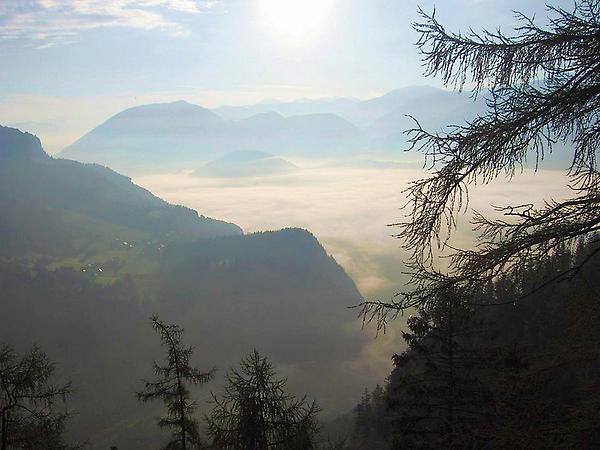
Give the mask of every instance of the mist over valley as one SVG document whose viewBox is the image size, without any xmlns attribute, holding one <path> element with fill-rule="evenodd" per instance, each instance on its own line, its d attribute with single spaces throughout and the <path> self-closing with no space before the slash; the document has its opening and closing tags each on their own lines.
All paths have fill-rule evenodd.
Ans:
<svg viewBox="0 0 600 450">
<path fill-rule="evenodd" d="M 426 0 L 418 7 L 387 0 L 0 0 L 0 360 L 0 450 L 331 450 L 600 448 L 600 302 L 600 125 L 600 2 L 596 0 L 554 0 L 548 5 L 531 0 L 458 0 L 449 6 Z"/>
</svg>

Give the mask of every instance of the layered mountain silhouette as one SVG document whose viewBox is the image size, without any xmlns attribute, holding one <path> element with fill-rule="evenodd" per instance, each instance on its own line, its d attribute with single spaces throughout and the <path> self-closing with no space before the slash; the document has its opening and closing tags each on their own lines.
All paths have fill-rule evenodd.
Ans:
<svg viewBox="0 0 600 450">
<path fill-rule="evenodd" d="M 285 117 L 276 113 L 259 114 L 239 121 L 226 120 L 202 107 L 179 101 L 174 103 L 146 105 L 129 109 L 114 116 L 62 151 L 59 156 L 86 162 L 94 162 L 106 165 L 127 173 L 137 173 L 151 171 L 159 167 L 163 169 L 186 167 L 211 160 L 233 151 L 259 150 L 282 155 L 292 155 L 296 154 L 311 155 L 319 153 L 325 146 L 330 154 L 336 154 L 360 146 L 360 132 L 354 125 L 337 115 L 326 113 Z"/>
<path fill-rule="evenodd" d="M 236 151 L 261 151 L 283 156 L 340 158 L 369 155 L 400 157 L 407 144 L 406 130 L 415 124 L 407 115 L 417 117 L 424 126 L 437 130 L 450 123 L 461 123 L 473 117 L 482 109 L 484 101 L 481 97 L 474 101 L 469 95 L 450 92 L 430 87 L 412 87 L 393 91 L 383 96 L 364 101 L 349 99 L 264 103 L 247 106 L 218 108 L 213 111 L 181 101 L 171 103 L 147 105 L 130 108 L 112 117 L 63 150 L 59 156 L 86 162 L 97 162 L 130 174 L 193 167 Z"/>
<path fill-rule="evenodd" d="M 472 117 L 474 113 L 483 111 L 484 101 L 483 96 L 473 100 L 469 94 L 448 91 L 428 86 L 412 86 L 391 91 L 382 96 L 360 101 L 353 99 L 332 99 L 305 101 L 262 103 L 246 106 L 227 106 L 214 109 L 217 114 L 226 119 L 241 120 L 259 114 L 271 111 L 285 116 L 301 114 L 330 113 L 342 117 L 364 131 L 377 126 L 382 121 L 388 123 L 388 130 L 381 129 L 381 133 L 405 131 L 408 122 L 404 119 L 404 115 L 411 115 L 428 125 L 432 125 L 436 128 L 451 123 L 461 122 Z M 367 141 L 368 148 L 373 146 Z M 396 121 L 399 117 L 403 120 Z"/>
<path fill-rule="evenodd" d="M 186 331 L 186 341 L 194 346 L 197 367 L 218 367 L 218 377 L 256 346 L 288 374 L 293 373 L 300 392 L 319 398 L 326 409 L 344 409 L 351 405 L 352 394 L 366 383 L 359 375 L 344 373 L 348 363 L 358 358 L 365 340 L 347 306 L 360 303 L 361 297 L 352 281 L 309 231 L 292 229 L 244 235 L 236 225 L 198 215 L 195 211 L 171 205 L 132 183 L 130 179 L 103 167 L 48 157 L 36 136 L 0 126 L 0 342 L 8 342 L 23 350 L 38 342 L 59 367 L 59 377 L 71 379 L 75 387 L 70 409 L 78 412 L 69 423 L 69 437 L 76 441 L 89 440 L 91 449 L 110 448 L 148 449 L 159 439 L 153 419 L 160 411 L 138 405 L 134 395 L 142 380 L 152 377 L 152 361 L 162 358 L 161 344 L 148 323 L 151 314 L 159 314 L 165 321 L 181 324 Z M 210 390 L 218 390 L 218 382 L 195 394 L 204 408 Z"/>
</svg>

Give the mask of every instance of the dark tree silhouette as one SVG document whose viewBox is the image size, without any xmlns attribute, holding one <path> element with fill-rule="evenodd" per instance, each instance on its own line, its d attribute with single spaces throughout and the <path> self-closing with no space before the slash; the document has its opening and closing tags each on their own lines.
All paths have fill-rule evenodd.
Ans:
<svg viewBox="0 0 600 450">
<path fill-rule="evenodd" d="M 0 449 L 33 448 L 43 450 L 58 450 L 67 448 L 62 437 L 65 421 L 68 416 L 66 412 L 57 410 L 56 403 L 60 400 L 64 403 L 71 390 L 71 384 L 55 385 L 50 382 L 56 367 L 39 348 L 35 347 L 29 352 L 21 357 L 10 347 L 5 345 L 0 348 Z"/>
<path fill-rule="evenodd" d="M 372 391 L 365 389 L 359 403 L 354 409 L 354 421 L 351 434 L 351 438 L 345 446 L 349 450 L 368 448 L 374 450 L 384 450 L 389 448 L 390 424 L 388 406 L 388 401 L 385 389 L 378 384 Z"/>
<path fill-rule="evenodd" d="M 363 313 L 367 319 L 377 318 L 383 327 L 387 316 L 425 302 L 450 286 L 460 289 L 465 295 L 478 294 L 481 288 L 500 275 L 518 277 L 531 263 L 553 251 L 562 244 L 573 245 L 577 238 L 600 229 L 600 178 L 597 165 L 597 156 L 600 149 L 600 126 L 598 122 L 600 102 L 600 4 L 595 0 L 576 1 L 573 12 L 548 6 L 549 24 L 542 28 L 534 20 L 517 13 L 521 23 L 513 37 L 499 31 L 463 34 L 448 33 L 435 17 L 420 11 L 424 21 L 413 26 L 420 35 L 418 43 L 428 76 L 440 75 L 445 84 L 462 90 L 466 84 L 474 85 L 475 95 L 490 87 L 486 113 L 463 126 L 450 126 L 447 131 L 434 133 L 425 130 L 419 125 L 408 131 L 413 148 L 424 152 L 432 176 L 412 182 L 406 192 L 408 196 L 409 220 L 397 224 L 398 236 L 412 255 L 409 266 L 413 275 L 413 289 L 386 302 L 365 303 Z M 503 175 L 510 177 L 522 169 L 533 154 L 536 169 L 543 164 L 548 152 L 571 150 L 571 161 L 568 173 L 573 197 L 563 201 L 548 201 L 541 209 L 527 203 L 497 208 L 502 218 L 487 218 L 475 211 L 474 218 L 475 228 L 479 233 L 479 245 L 473 250 L 452 249 L 447 243 L 456 227 L 456 215 L 468 208 L 468 186 L 488 183 Z M 450 270 L 443 272 L 434 266 L 435 254 L 445 248 L 451 248 Z M 573 277 L 597 252 L 557 277 Z"/>
<path fill-rule="evenodd" d="M 600 428 L 596 419 L 600 403 L 600 351 L 598 330 L 600 325 L 599 280 L 600 259 L 595 259 L 584 265 L 579 276 L 571 280 L 555 281 L 529 295 L 526 301 L 516 301 L 526 292 L 574 266 L 600 246 L 597 236 L 583 237 L 574 249 L 563 246 L 531 267 L 523 279 L 501 278 L 488 286 L 481 296 L 497 306 L 493 308 L 475 307 L 453 291 L 423 305 L 408 319 L 408 330 L 402 333 L 409 347 L 401 354 L 394 356 L 395 367 L 388 379 L 388 411 L 395 448 L 597 448 L 600 444 Z M 364 418 L 371 400 L 364 395 L 360 406 L 361 429 L 371 424 Z M 372 445 L 360 445 L 356 448 L 377 448 Z M 350 443 L 358 441 L 356 433 Z"/>
<path fill-rule="evenodd" d="M 390 378 L 389 395 L 394 427 L 394 448 L 477 448 L 478 438 L 472 434 L 477 425 L 485 416 L 484 409 L 488 389 L 478 375 L 488 361 L 484 352 L 474 343 L 484 330 L 473 317 L 472 308 L 455 292 L 449 291 L 439 294 L 435 302 L 430 302 L 427 307 L 420 307 L 417 314 L 408 319 L 408 331 L 402 333 L 408 349 L 393 357 L 395 369 Z"/>
<path fill-rule="evenodd" d="M 595 259 L 585 264 L 576 278 L 565 281 L 556 281 L 529 295 L 525 301 L 510 304 L 510 299 L 518 299 L 545 280 L 551 279 L 572 267 L 580 265 L 584 258 L 598 248 L 597 235 L 581 240 L 575 249 L 563 247 L 536 264 L 522 280 L 504 280 L 495 283 L 493 294 L 505 305 L 493 308 L 476 308 L 479 314 L 487 317 L 486 321 L 496 336 L 497 355 L 485 382 L 491 386 L 493 421 L 479 430 L 492 448 L 596 448 L 600 442 L 600 429 L 596 419 L 600 401 L 598 385 L 600 369 L 599 337 L 597 332 L 600 322 L 598 287 L 599 260 Z"/>
<path fill-rule="evenodd" d="M 139 401 L 146 402 L 161 399 L 167 408 L 167 415 L 159 419 L 159 427 L 173 430 L 172 440 L 163 448 L 170 450 L 200 448 L 201 444 L 197 422 L 192 416 L 197 406 L 190 398 L 189 384 L 196 385 L 206 383 L 211 380 L 214 374 L 214 368 L 206 373 L 190 366 L 190 358 L 193 352 L 193 347 L 182 344 L 183 329 L 176 325 L 165 324 L 155 315 L 151 320 L 154 328 L 160 335 L 163 344 L 167 349 L 167 356 L 164 364 L 154 363 L 154 370 L 157 377 L 156 381 L 145 381 L 145 389 L 137 393 Z"/>
<path fill-rule="evenodd" d="M 240 370 L 232 369 L 227 375 L 227 382 L 221 399 L 214 396 L 215 408 L 211 417 L 207 418 L 209 433 L 213 440 L 214 448 L 221 450 L 309 450 L 315 447 L 315 438 L 317 431 L 316 417 L 318 413 L 316 402 L 308 403 L 305 398 L 297 400 L 285 392 L 286 380 L 275 380 L 275 372 L 270 362 L 255 350 L 246 358 L 242 360 Z"/>
</svg>

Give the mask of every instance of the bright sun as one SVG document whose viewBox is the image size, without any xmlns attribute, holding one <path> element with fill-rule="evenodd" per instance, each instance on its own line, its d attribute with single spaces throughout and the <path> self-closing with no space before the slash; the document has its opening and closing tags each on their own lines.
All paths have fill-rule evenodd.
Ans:
<svg viewBox="0 0 600 450">
<path fill-rule="evenodd" d="M 261 21 L 261 25 L 279 36 L 299 43 L 310 39 L 323 30 L 326 22 L 331 14 L 333 0 L 259 0 L 259 13 Z"/>
</svg>

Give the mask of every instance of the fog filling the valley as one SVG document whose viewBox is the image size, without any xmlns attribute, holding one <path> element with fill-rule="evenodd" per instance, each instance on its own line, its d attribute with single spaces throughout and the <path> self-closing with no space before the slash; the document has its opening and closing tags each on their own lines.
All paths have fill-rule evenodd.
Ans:
<svg viewBox="0 0 600 450">
<path fill-rule="evenodd" d="M 370 300 L 389 300 L 394 293 L 402 291 L 407 279 L 402 261 L 407 257 L 400 247 L 400 242 L 392 237 L 395 231 L 389 224 L 402 221 L 406 212 L 400 209 L 407 202 L 403 191 L 409 182 L 426 176 L 425 170 L 393 164 L 310 162 L 293 160 L 303 170 L 290 175 L 238 178 L 205 178 L 191 175 L 192 167 L 189 171 L 135 177 L 133 181 L 168 201 L 196 209 L 200 214 L 233 222 L 241 226 L 246 233 L 290 227 L 299 227 L 309 229 L 353 279 L 364 298 Z M 561 171 L 541 170 L 536 173 L 529 171 L 515 176 L 509 184 L 505 178 L 489 185 L 477 187 L 467 214 L 459 217 L 459 228 L 452 245 L 467 247 L 474 241 L 468 221 L 473 210 L 492 215 L 494 206 L 517 205 L 522 198 L 529 198 L 536 202 L 546 199 L 559 199 L 567 193 L 566 183 L 557 183 L 557 178 L 565 177 Z M 399 332 L 405 320 L 401 317 L 386 333 L 368 341 L 359 358 L 344 369 L 354 371 L 358 377 L 375 385 L 386 378 L 392 367 L 390 356 L 401 351 L 404 345 Z M 293 374 L 281 367 L 293 385 L 302 383 Z M 363 332 L 375 337 L 374 326 L 367 326 Z M 360 330 L 359 318 L 349 326 Z"/>
</svg>

